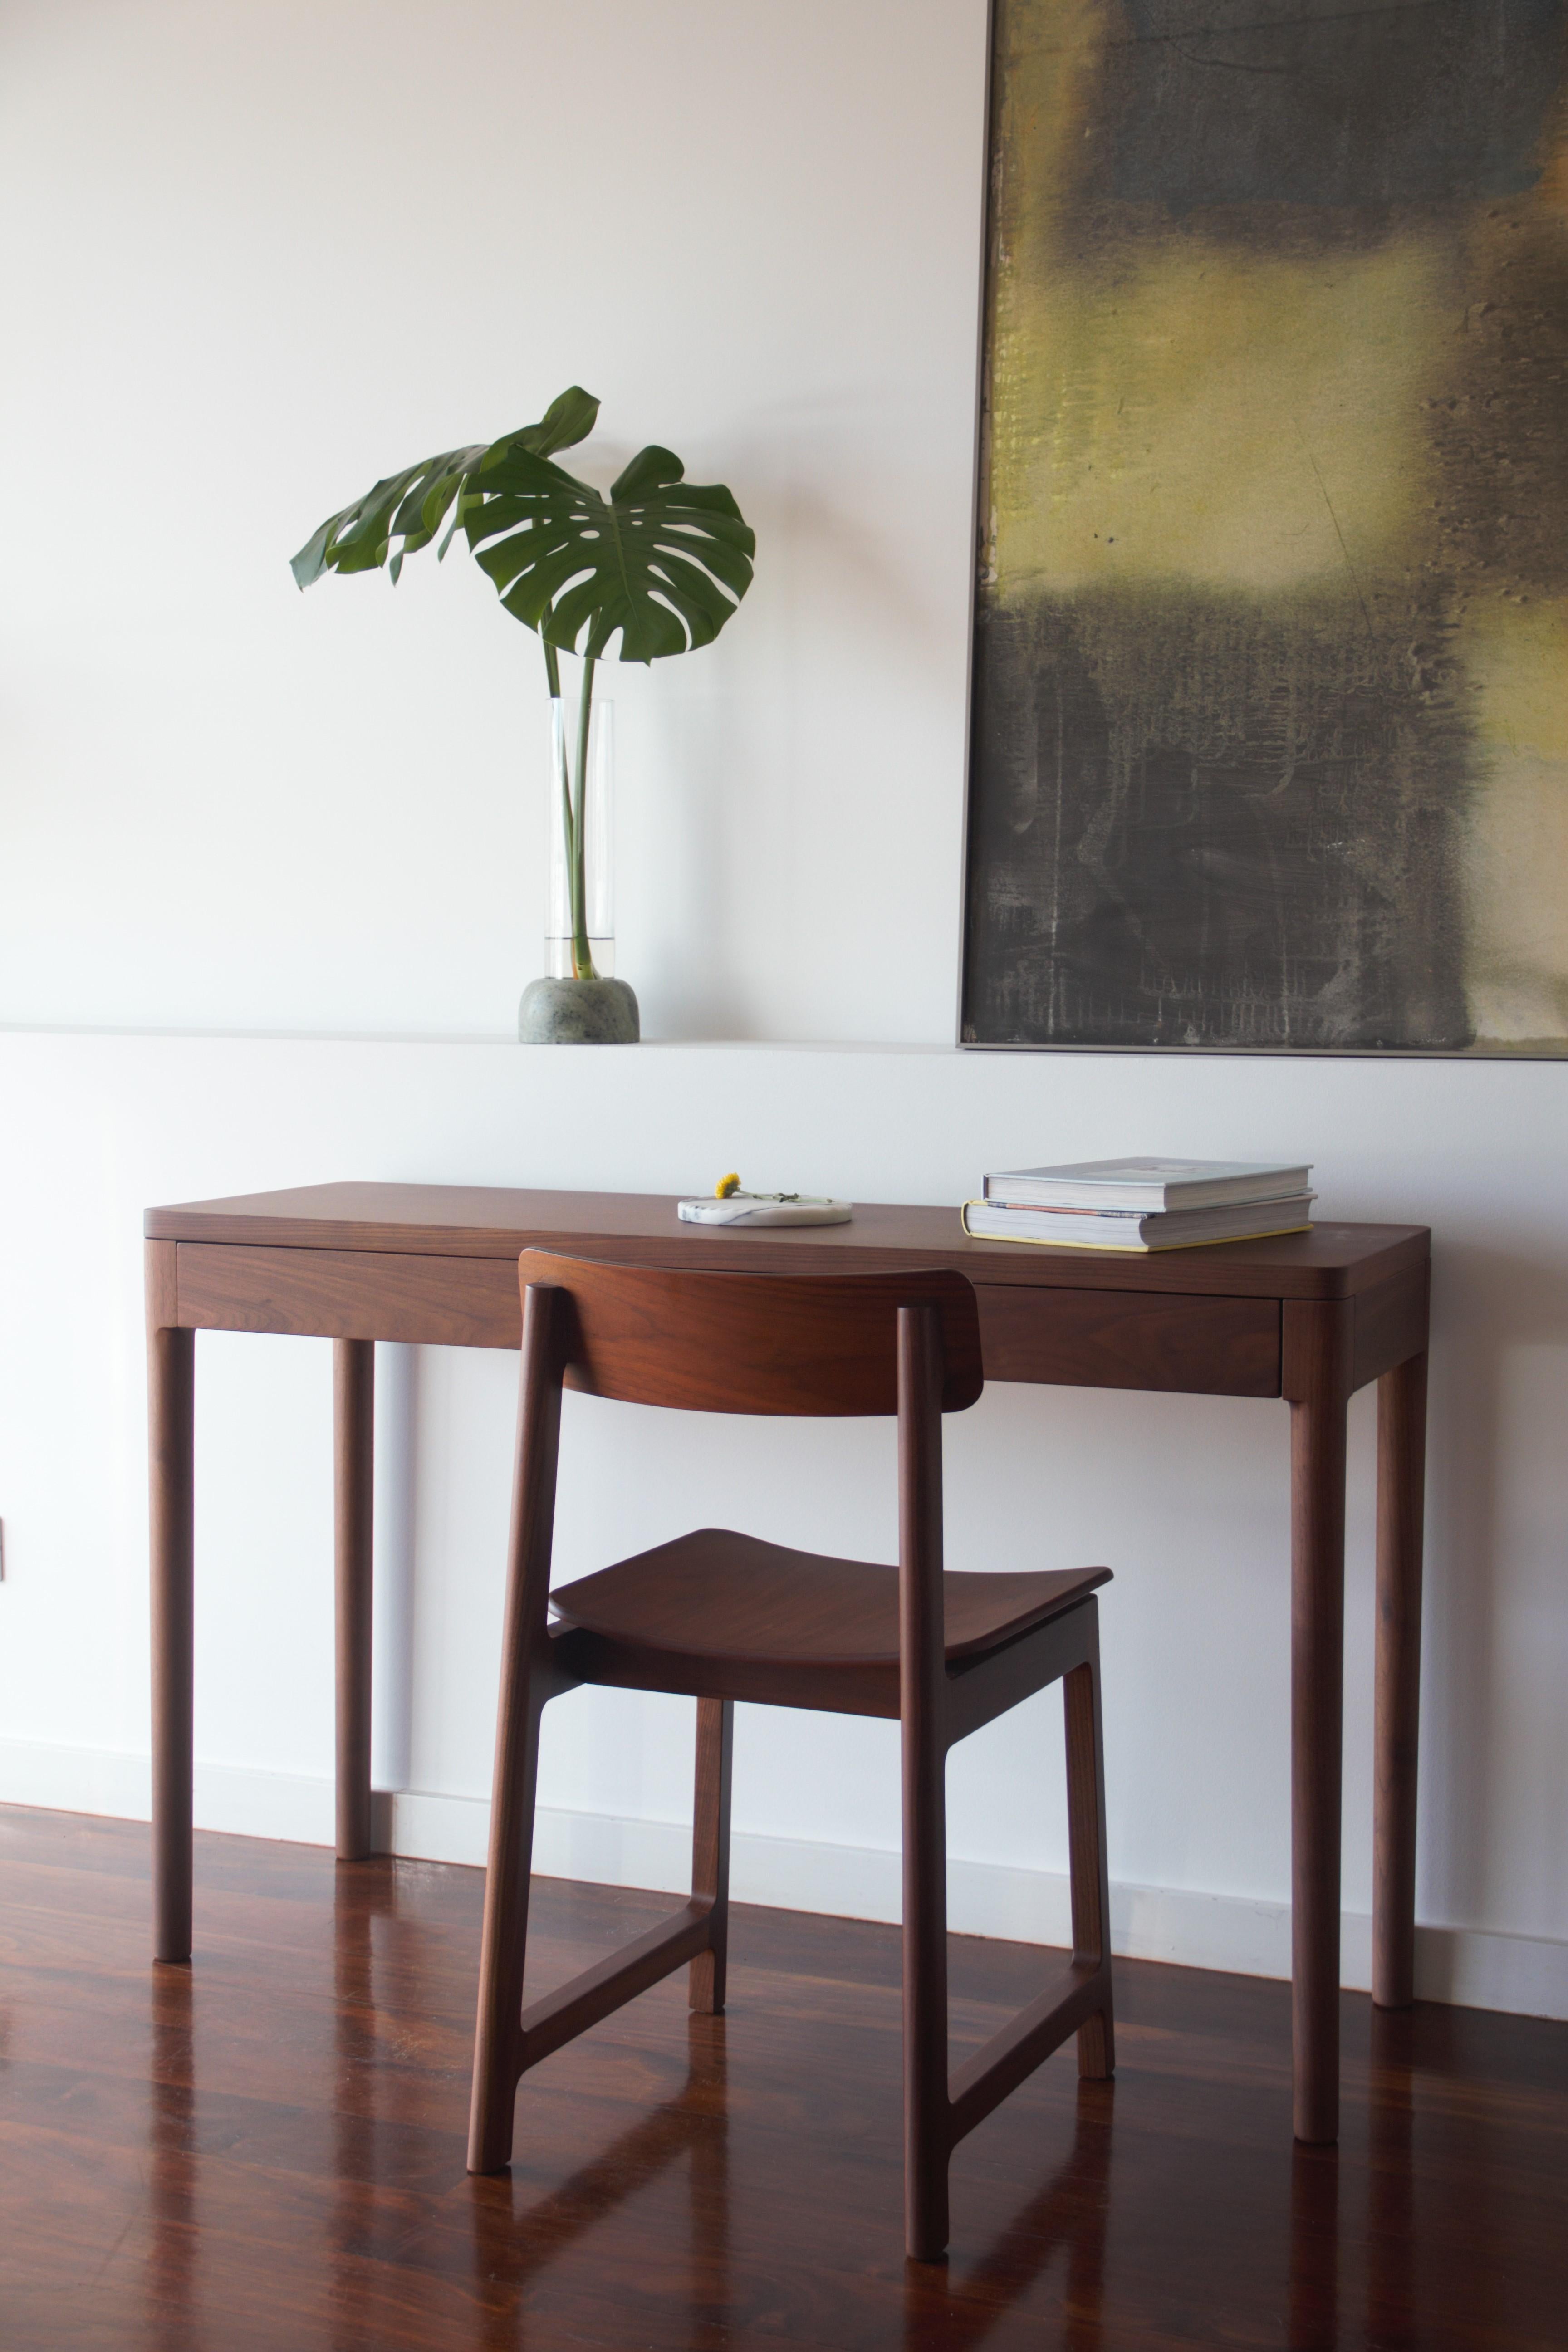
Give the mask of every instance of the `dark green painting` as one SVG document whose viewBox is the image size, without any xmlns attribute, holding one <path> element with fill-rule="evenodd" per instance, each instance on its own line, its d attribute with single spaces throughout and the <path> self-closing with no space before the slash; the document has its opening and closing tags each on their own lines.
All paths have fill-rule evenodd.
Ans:
<svg viewBox="0 0 1568 2352">
<path fill-rule="evenodd" d="M 1568 127 L 1563 0 L 1426 0 L 1347 11 L 1342 0 L 997 0 L 963 1017 L 965 1042 L 988 1045 L 1563 1055 L 1568 1051 Z"/>
</svg>

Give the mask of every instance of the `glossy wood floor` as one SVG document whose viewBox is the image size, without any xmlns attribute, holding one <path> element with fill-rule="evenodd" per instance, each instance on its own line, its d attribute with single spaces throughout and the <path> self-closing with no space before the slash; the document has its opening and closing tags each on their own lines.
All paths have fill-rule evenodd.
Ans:
<svg viewBox="0 0 1568 2352">
<path fill-rule="evenodd" d="M 5 2352 L 550 2351 L 552 2347 L 839 2348 L 1024 2347 L 1107 2352 L 1161 2347 L 1562 2348 L 1568 2340 L 1568 2027 L 1433 2007 L 1386 2019 L 1346 1995 L 1346 2123 L 1340 2154 L 1291 2148 L 1287 1988 L 1271 1982 L 1121 1962 L 1118 2082 L 1079 2089 L 1064 2053 L 963 2144 L 954 2163 L 952 2258 L 945 2269 L 906 2268 L 900 2254 L 898 1937 L 889 1928 L 752 1908 L 736 1916 L 729 2018 L 688 2022 L 682 1979 L 663 1985 L 527 2078 L 512 2177 L 472 2181 L 463 2154 L 481 1887 L 479 1872 L 388 1860 L 337 1870 L 322 1850 L 199 1837 L 195 1970 L 148 1963 L 147 1832 L 139 1826 L 0 1809 L 0 2344 Z M 536 1898 L 541 1990 L 658 1916 L 667 1899 L 541 1880 Z M 973 2045 L 1027 1995 L 1039 1963 L 1025 1947 L 953 1938 L 954 2041 Z"/>
</svg>

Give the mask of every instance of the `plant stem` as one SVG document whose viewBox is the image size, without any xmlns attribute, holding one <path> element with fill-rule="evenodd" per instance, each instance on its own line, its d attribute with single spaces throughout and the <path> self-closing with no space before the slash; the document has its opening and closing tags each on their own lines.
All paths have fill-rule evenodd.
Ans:
<svg viewBox="0 0 1568 2352">
<path fill-rule="evenodd" d="M 574 976 L 580 979 L 597 979 L 588 939 L 585 888 L 586 797 L 590 723 L 595 662 L 592 656 L 585 658 L 579 708 L 575 806 L 567 842 L 573 936 L 572 955 Z"/>
<path fill-rule="evenodd" d="M 564 858 L 568 877 L 568 887 L 576 865 L 575 827 L 571 785 L 571 764 L 563 725 L 562 730 L 559 776 L 554 780 L 560 790 Z M 542 640 L 551 699 L 559 708 L 563 701 L 556 649 L 546 640 Z M 552 760 L 554 756 L 554 727 L 552 723 Z"/>
</svg>

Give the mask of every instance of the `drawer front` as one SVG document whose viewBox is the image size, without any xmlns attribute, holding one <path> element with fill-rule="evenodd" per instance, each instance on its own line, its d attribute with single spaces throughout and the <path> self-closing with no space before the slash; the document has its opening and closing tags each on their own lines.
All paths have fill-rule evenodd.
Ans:
<svg viewBox="0 0 1568 2352">
<path fill-rule="evenodd" d="M 232 1329 L 516 1349 L 521 1344 L 521 1301 L 516 1261 L 187 1244 L 177 1248 L 177 1316 L 181 1328 Z"/>
<path fill-rule="evenodd" d="M 977 1287 L 985 1376 L 988 1380 L 1263 1397 L 1281 1393 L 1281 1319 L 1279 1301 L 1135 1292 L 1101 1292 L 980 1284 Z"/>
<path fill-rule="evenodd" d="M 521 1341 L 521 1309 L 515 1261 L 182 1243 L 177 1247 L 177 1313 L 180 1326 L 516 1349 Z M 985 1374 L 991 1380 L 1256 1396 L 1280 1394 L 1280 1315 L 1278 1301 L 984 1285 L 977 1286 Z"/>
</svg>

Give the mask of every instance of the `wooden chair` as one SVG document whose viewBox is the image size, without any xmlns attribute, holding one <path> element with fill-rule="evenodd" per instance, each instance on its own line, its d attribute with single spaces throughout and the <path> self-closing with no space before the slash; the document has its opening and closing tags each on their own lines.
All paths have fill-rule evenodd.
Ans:
<svg viewBox="0 0 1568 2352">
<path fill-rule="evenodd" d="M 947 2172 L 952 2147 L 1076 2029 L 1080 2075 L 1109 2077 L 1113 2050 L 1096 1600 L 1109 1570 L 943 1574 L 941 1415 L 973 1404 L 984 1384 L 973 1286 L 955 1272 L 805 1276 L 663 1271 L 524 1252 L 522 1363 L 468 2157 L 470 2171 L 498 2172 L 510 2162 L 516 2087 L 528 2067 L 688 1961 L 691 2009 L 716 2013 L 724 2008 L 733 1701 L 738 1699 L 900 1719 L 902 1731 L 906 2241 L 911 2257 L 939 2259 L 949 2239 Z M 549 1593 L 562 1385 L 625 1402 L 726 1413 L 898 1416 L 900 1559 L 897 1569 L 789 1550 L 744 1535 L 704 1528 Z M 548 1700 L 583 1682 L 696 1696 L 698 1728 L 691 1900 L 669 1920 L 523 2011 L 521 2002 L 540 1722 Z M 1064 1676 L 1073 1935 L 1072 1960 L 1033 2005 L 948 2076 L 944 1771 L 951 1745 L 1057 1678 Z"/>
</svg>

